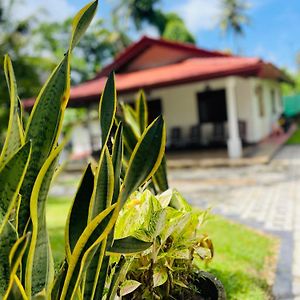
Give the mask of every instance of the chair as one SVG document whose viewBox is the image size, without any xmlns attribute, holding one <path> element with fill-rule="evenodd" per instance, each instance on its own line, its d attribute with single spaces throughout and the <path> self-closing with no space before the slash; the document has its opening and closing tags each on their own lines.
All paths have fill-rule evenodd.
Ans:
<svg viewBox="0 0 300 300">
<path fill-rule="evenodd" d="M 212 139 L 213 143 L 222 143 L 226 142 L 226 138 L 225 129 L 224 123 L 214 123 L 213 126 L 213 137 Z"/>
<path fill-rule="evenodd" d="M 182 145 L 182 131 L 180 127 L 172 127 L 170 131 L 170 147 L 173 148 L 180 148 Z"/>
<path fill-rule="evenodd" d="M 198 124 L 190 127 L 189 143 L 191 147 L 199 147 L 201 144 L 201 126 Z"/>
<path fill-rule="evenodd" d="M 247 130 L 246 121 L 240 120 L 238 120 L 238 124 L 239 134 L 241 140 L 244 144 L 246 142 L 246 138 Z"/>
</svg>

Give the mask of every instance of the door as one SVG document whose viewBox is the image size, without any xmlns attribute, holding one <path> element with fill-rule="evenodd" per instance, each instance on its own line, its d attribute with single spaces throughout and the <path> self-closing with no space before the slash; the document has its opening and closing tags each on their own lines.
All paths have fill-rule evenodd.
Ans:
<svg viewBox="0 0 300 300">
<path fill-rule="evenodd" d="M 223 123 L 227 121 L 226 95 L 225 89 L 218 90 L 208 91 L 202 92 L 197 94 L 198 108 L 199 123 Z"/>
</svg>

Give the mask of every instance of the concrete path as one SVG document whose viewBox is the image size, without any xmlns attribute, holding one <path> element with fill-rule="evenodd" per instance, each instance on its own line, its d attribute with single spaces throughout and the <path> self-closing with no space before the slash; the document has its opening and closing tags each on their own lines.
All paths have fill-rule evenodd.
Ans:
<svg viewBox="0 0 300 300">
<path fill-rule="evenodd" d="M 295 299 L 300 300 L 300 146 L 285 146 L 268 165 L 260 165 L 231 168 L 224 168 L 171 170 L 169 175 L 171 186 L 179 189 L 193 205 L 203 207 L 213 207 L 213 212 L 223 215 L 234 220 L 275 235 L 281 239 L 281 246 L 273 292 L 277 299 Z"/>
</svg>

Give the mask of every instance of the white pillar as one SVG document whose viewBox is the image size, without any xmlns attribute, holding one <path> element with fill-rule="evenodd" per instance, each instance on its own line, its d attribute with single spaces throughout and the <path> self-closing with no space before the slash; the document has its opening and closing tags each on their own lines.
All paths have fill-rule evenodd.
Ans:
<svg viewBox="0 0 300 300">
<path fill-rule="evenodd" d="M 235 89 L 236 81 L 234 77 L 230 77 L 227 79 L 226 86 L 226 99 L 227 109 L 228 127 L 228 131 L 229 137 L 227 142 L 228 156 L 233 159 L 236 158 L 240 158 L 242 155 L 242 146 L 241 141 L 239 136 L 238 119 L 237 115 L 236 94 Z"/>
</svg>

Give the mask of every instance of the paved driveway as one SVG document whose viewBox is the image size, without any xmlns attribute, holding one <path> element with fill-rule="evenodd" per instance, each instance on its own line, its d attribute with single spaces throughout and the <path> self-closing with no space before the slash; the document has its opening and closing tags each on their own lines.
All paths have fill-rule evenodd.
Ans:
<svg viewBox="0 0 300 300">
<path fill-rule="evenodd" d="M 237 221 L 276 235 L 281 239 L 281 248 L 274 288 L 275 299 L 300 299 L 300 146 L 285 146 L 276 156 L 269 165 L 261 165 L 233 168 L 192 169 L 178 170 L 172 170 L 169 174 L 171 185 L 181 191 L 192 204 L 203 208 L 208 207 L 213 207 L 213 212 L 220 214 Z"/>
</svg>

